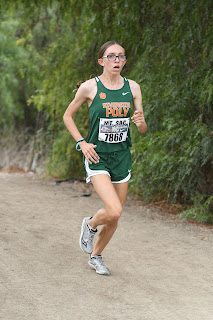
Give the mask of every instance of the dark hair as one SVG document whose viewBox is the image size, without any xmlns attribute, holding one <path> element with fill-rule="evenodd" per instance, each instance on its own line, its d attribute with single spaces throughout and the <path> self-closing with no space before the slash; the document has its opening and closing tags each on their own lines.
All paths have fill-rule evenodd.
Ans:
<svg viewBox="0 0 213 320">
<path fill-rule="evenodd" d="M 99 50 L 99 54 L 98 57 L 99 59 L 102 58 L 106 50 L 111 46 L 116 44 L 122 47 L 123 49 L 123 46 L 119 43 L 117 41 L 111 40 L 113 41 L 108 41 L 101 46 Z"/>
</svg>

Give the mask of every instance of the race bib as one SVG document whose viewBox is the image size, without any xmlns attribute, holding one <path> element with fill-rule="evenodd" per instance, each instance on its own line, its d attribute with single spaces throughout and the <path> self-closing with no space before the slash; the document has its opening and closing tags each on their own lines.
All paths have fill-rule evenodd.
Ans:
<svg viewBox="0 0 213 320">
<path fill-rule="evenodd" d="M 109 143 L 117 143 L 126 141 L 129 126 L 130 120 L 129 118 L 122 118 L 124 119 L 119 118 L 113 119 L 102 118 L 100 119 L 99 130 L 99 134 L 98 139 L 99 141 L 103 141 Z"/>
</svg>

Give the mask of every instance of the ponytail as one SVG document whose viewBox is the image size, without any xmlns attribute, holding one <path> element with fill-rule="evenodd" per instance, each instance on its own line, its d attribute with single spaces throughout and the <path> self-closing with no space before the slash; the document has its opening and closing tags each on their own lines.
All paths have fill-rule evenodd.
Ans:
<svg viewBox="0 0 213 320">
<path fill-rule="evenodd" d="M 78 90 L 82 83 L 82 81 L 79 81 L 76 85 L 76 86 L 73 90 L 72 92 L 74 92 Z"/>
<path fill-rule="evenodd" d="M 93 75 L 92 73 L 89 78 L 89 79 L 86 80 L 82 82 L 83 81 L 79 81 L 76 85 L 76 86 L 73 90 L 72 92 L 74 92 L 78 90 L 82 83 L 95 77 L 94 73 Z"/>
</svg>

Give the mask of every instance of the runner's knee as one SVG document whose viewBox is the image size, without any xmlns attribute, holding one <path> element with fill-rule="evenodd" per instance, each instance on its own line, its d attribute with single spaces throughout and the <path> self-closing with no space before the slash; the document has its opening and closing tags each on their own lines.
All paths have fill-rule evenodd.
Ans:
<svg viewBox="0 0 213 320">
<path fill-rule="evenodd" d="M 120 204 L 116 204 L 118 205 L 113 205 L 112 207 L 108 208 L 109 221 L 109 223 L 116 223 L 119 219 L 122 213 L 122 205 Z"/>
</svg>

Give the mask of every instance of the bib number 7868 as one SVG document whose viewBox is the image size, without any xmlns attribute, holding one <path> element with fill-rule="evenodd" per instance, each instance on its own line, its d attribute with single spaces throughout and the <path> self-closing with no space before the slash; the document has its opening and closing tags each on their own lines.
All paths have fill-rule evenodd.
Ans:
<svg viewBox="0 0 213 320">
<path fill-rule="evenodd" d="M 105 133 L 105 142 L 121 142 L 123 137 L 123 133 L 113 133 L 115 134 L 111 133 L 112 134 L 108 133 Z"/>
<path fill-rule="evenodd" d="M 98 140 L 101 141 L 108 143 L 117 143 L 126 141 L 128 132 L 130 119 L 128 118 L 121 118 L 123 119 L 117 118 L 113 119 L 101 118 L 100 120 L 99 129 Z"/>
</svg>

